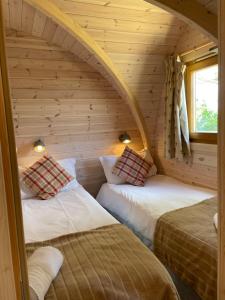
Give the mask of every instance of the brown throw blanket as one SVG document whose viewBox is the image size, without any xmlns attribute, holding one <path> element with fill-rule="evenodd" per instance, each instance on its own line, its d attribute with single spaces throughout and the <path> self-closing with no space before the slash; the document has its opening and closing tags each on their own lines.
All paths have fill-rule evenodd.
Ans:
<svg viewBox="0 0 225 300">
<path fill-rule="evenodd" d="M 154 243 L 154 251 L 158 258 L 185 282 L 191 286 L 202 299 L 207 300 L 213 300 L 217 299 L 216 293 L 217 283 L 217 233 L 213 221 L 213 217 L 217 211 L 217 200 L 213 198 L 195 205 L 164 214 L 158 221 L 156 227 Z"/>
<path fill-rule="evenodd" d="M 27 245 L 27 251 L 28 257 L 36 248 L 47 245 L 51 245 L 58 248 L 64 254 L 64 262 L 62 268 L 50 287 L 45 299 L 50 300 L 65 300 L 69 299 L 74 300 L 88 300 L 92 299 L 101 300 L 129 299 L 170 300 L 175 300 L 179 299 L 176 289 L 168 273 L 159 261 L 126 227 L 120 224 L 116 224 L 89 231 L 72 234 L 60 237 L 50 241 L 30 244 Z"/>
</svg>

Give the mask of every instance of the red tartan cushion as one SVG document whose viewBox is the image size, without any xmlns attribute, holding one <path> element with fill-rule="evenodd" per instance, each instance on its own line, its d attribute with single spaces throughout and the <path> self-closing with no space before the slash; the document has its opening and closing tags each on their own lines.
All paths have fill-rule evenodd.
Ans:
<svg viewBox="0 0 225 300">
<path fill-rule="evenodd" d="M 148 175 L 149 171 L 152 166 L 152 164 L 148 162 L 139 155 L 134 151 L 128 147 L 126 147 L 122 155 L 118 160 L 113 169 L 112 173 L 124 179 L 129 183 L 138 186 L 144 186 L 145 181 Z"/>
<path fill-rule="evenodd" d="M 66 185 L 74 178 L 63 168 L 50 156 L 44 155 L 41 159 L 36 162 L 30 167 L 23 172 L 22 176 L 22 180 L 25 185 L 40 198 L 45 200 L 50 198 L 54 196 Z"/>
</svg>

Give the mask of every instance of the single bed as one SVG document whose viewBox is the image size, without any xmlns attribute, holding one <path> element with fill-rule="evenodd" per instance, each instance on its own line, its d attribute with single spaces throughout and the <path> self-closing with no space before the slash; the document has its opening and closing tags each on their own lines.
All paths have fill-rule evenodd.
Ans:
<svg viewBox="0 0 225 300">
<path fill-rule="evenodd" d="M 43 241 L 55 238 L 67 234 L 90 230 L 111 224 L 118 224 L 118 221 L 105 211 L 87 191 L 79 184 L 76 188 L 68 191 L 58 193 L 55 197 L 49 200 L 28 199 L 22 201 L 23 218 L 25 235 L 25 242 L 27 243 Z"/>
<path fill-rule="evenodd" d="M 186 184 L 167 176 L 161 175 L 157 175 L 148 179 L 144 187 L 138 187 L 126 184 L 117 185 L 111 184 L 104 184 L 101 188 L 97 197 L 98 202 L 115 216 L 123 223 L 127 224 L 142 240 L 144 243 L 152 248 L 157 256 L 169 269 L 178 281 L 188 285 L 191 289 L 188 288 L 186 293 L 182 287 L 180 291 L 183 299 L 197 299 L 212 300 L 216 299 L 217 253 L 217 234 L 213 222 L 213 217 L 217 211 L 216 191 Z M 196 292 L 196 297 L 188 297 L 191 292 Z M 180 289 L 180 283 L 176 287 Z"/>
<path fill-rule="evenodd" d="M 139 187 L 128 184 L 120 184 L 116 185 L 107 183 L 103 184 L 96 198 L 98 202 L 121 222 L 127 225 L 149 246 L 152 244 L 157 221 L 163 214 L 181 208 L 190 206 L 217 195 L 215 191 L 208 189 L 190 185 L 184 183 L 168 176 L 162 175 L 156 175 L 147 179 L 145 186 Z"/>
<path fill-rule="evenodd" d="M 214 215 L 217 211 L 217 198 L 215 197 L 191 206 L 183 208 L 164 214 L 158 221 L 156 227 L 154 239 L 154 251 L 157 256 L 169 269 L 174 271 L 181 279 L 194 289 L 201 299 L 206 300 L 213 300 L 217 299 L 217 232 L 213 220 Z"/>
<path fill-rule="evenodd" d="M 50 300 L 65 300 L 74 299 L 79 300 L 100 299 L 146 299 L 169 300 L 178 300 L 179 296 L 170 276 L 158 259 L 139 240 L 127 227 L 121 224 L 100 206 L 93 197 L 85 191 L 83 187 L 79 185 L 76 189 L 58 193 L 54 198 L 47 200 L 28 199 L 22 201 L 24 226 L 27 253 L 29 257 L 39 246 L 51 245 L 60 249 L 64 256 L 64 263 L 59 273 L 51 285 L 45 299 Z"/>
</svg>

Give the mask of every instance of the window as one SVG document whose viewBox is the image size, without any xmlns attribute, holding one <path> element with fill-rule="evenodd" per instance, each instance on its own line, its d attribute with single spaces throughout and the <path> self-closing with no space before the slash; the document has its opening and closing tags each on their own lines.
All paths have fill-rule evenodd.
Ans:
<svg viewBox="0 0 225 300">
<path fill-rule="evenodd" d="M 212 57 L 196 63 L 187 66 L 187 79 L 186 83 L 187 99 L 188 116 L 189 120 L 190 136 L 190 140 L 195 142 L 210 143 L 217 143 L 218 117 L 218 66 L 217 57 Z"/>
</svg>

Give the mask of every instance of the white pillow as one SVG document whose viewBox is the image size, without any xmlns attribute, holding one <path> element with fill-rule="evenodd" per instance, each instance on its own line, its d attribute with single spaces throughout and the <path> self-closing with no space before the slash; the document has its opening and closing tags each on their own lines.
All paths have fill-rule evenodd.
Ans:
<svg viewBox="0 0 225 300">
<path fill-rule="evenodd" d="M 145 150 L 139 151 L 138 150 L 138 154 L 142 156 L 147 161 L 153 164 L 153 165 L 149 171 L 147 178 L 148 177 L 155 176 L 157 173 L 157 168 L 155 164 L 154 165 L 154 161 L 149 150 L 143 149 Z"/>
<path fill-rule="evenodd" d="M 126 182 L 126 181 L 118 176 L 114 175 L 112 172 L 113 168 L 117 161 L 118 157 L 118 156 L 113 155 L 111 156 L 103 156 L 99 157 L 101 163 L 104 170 L 105 176 L 107 180 L 108 183 L 113 184 L 122 184 Z"/>
<path fill-rule="evenodd" d="M 67 158 L 69 159 L 64 159 L 56 161 L 71 175 L 75 178 L 65 186 L 61 191 L 68 191 L 75 188 L 79 186 L 79 184 L 76 178 L 76 159 L 74 158 Z"/>
<path fill-rule="evenodd" d="M 76 167 L 75 169 L 76 163 L 76 159 L 74 158 L 67 158 L 69 159 L 64 159 L 56 161 L 71 175 L 75 178 L 65 186 L 61 191 L 68 191 L 77 187 L 79 184 L 76 179 Z M 19 180 L 20 184 L 21 198 L 22 200 L 34 198 L 36 197 L 36 194 L 30 191 L 23 183 L 21 179 L 21 175 L 22 173 L 26 168 L 19 166 Z"/>
</svg>

